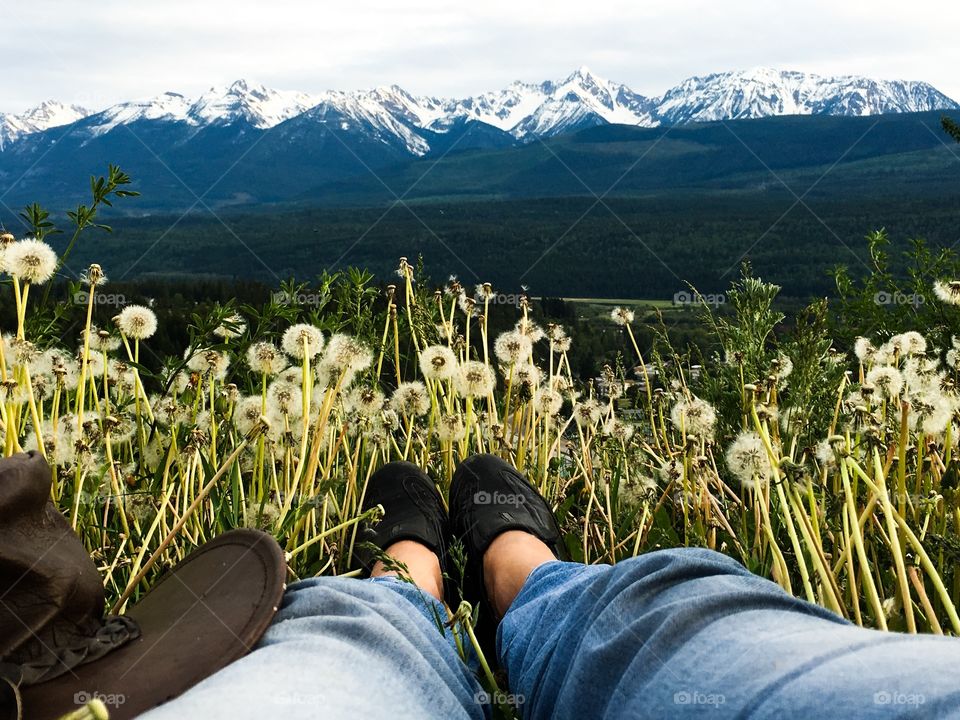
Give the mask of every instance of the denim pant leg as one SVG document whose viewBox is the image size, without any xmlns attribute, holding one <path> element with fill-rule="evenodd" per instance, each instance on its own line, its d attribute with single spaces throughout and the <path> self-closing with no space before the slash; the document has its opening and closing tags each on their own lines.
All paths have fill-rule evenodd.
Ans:
<svg viewBox="0 0 960 720">
<path fill-rule="evenodd" d="M 445 623 L 448 616 L 440 603 L 411 584 L 391 578 L 364 580 L 340 578 L 313 578 L 292 584 L 285 593 L 281 609 L 254 651 L 197 685 L 182 696 L 140 717 L 150 720 L 182 720 L 186 718 L 234 720 L 273 717 L 289 720 L 304 720 L 308 718 L 381 720 L 484 719 L 486 710 L 476 699 L 481 690 L 469 668 L 459 659 L 450 629 L 439 630 L 436 618 Z"/>
<path fill-rule="evenodd" d="M 826 718 L 960 717 L 960 639 L 882 632 L 860 628 L 821 608 L 789 596 L 775 584 L 754 575 L 728 557 L 707 550 L 679 549 L 655 552 L 608 567 L 549 562 L 534 570 L 503 620 L 498 631 L 498 650 L 524 718 L 658 718 L 691 717 Z"/>
</svg>

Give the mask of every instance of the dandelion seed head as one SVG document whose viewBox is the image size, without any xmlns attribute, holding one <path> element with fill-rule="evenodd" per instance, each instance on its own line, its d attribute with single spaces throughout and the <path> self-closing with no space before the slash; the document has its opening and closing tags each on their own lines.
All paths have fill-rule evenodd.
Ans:
<svg viewBox="0 0 960 720">
<path fill-rule="evenodd" d="M 233 421 L 239 433 L 244 436 L 248 435 L 259 422 L 263 407 L 263 402 L 261 396 L 248 396 L 241 398 L 237 403 L 233 415 Z"/>
<path fill-rule="evenodd" d="M 50 374 L 54 376 L 56 380 L 65 390 L 72 391 L 77 388 L 79 381 L 79 368 L 74 358 L 64 350 L 57 348 L 50 348 L 42 356 L 45 369 L 49 369 Z"/>
<path fill-rule="evenodd" d="M 793 370 L 793 363 L 790 357 L 785 354 L 780 353 L 773 363 L 773 374 L 776 379 L 778 386 L 782 386 L 784 382 L 791 374 Z"/>
<path fill-rule="evenodd" d="M 824 468 L 833 468 L 837 466 L 837 460 L 836 453 L 829 439 L 824 439 L 817 444 L 815 451 L 815 457 L 819 465 Z"/>
<path fill-rule="evenodd" d="M 495 296 L 495 293 L 493 289 L 492 284 L 488 282 L 484 282 L 476 285 L 474 291 L 475 296 L 479 301 L 489 300 Z"/>
<path fill-rule="evenodd" d="M 475 299 L 464 292 L 461 292 L 458 297 L 457 302 L 459 309 L 469 318 L 475 317 L 480 314 L 480 310 L 477 306 Z"/>
<path fill-rule="evenodd" d="M 860 362 L 866 364 L 871 362 L 876 351 L 876 349 L 869 339 L 863 336 L 859 336 L 855 339 L 853 348 L 854 354 Z"/>
<path fill-rule="evenodd" d="M 450 348 L 444 345 L 433 345 L 425 348 L 419 354 L 419 363 L 422 375 L 429 380 L 446 380 L 453 377 L 457 370 L 457 361 L 456 356 Z"/>
<path fill-rule="evenodd" d="M 458 367 L 454 380 L 458 392 L 463 396 L 484 397 L 493 392 L 496 381 L 493 371 L 485 364 L 479 361 L 467 361 Z"/>
<path fill-rule="evenodd" d="M 542 387 L 535 392 L 532 400 L 533 406 L 538 414 L 548 416 L 554 416 L 558 414 L 563 404 L 563 396 L 557 391 L 548 387 Z"/>
<path fill-rule="evenodd" d="M 212 378 L 218 380 L 224 380 L 231 361 L 230 355 L 224 352 L 208 349 L 198 349 L 189 359 L 187 363 L 187 367 L 194 372 L 205 378 Z"/>
<path fill-rule="evenodd" d="M 11 244 L 5 248 L 2 257 L 4 271 L 21 281 L 37 285 L 47 282 L 54 274 L 57 264 L 57 256 L 53 249 L 45 242 L 36 239 L 28 238 Z"/>
<path fill-rule="evenodd" d="M 145 340 L 154 335 L 158 326 L 156 315 L 153 310 L 141 305 L 129 305 L 122 310 L 116 320 L 119 329 L 126 337 L 136 340 Z"/>
<path fill-rule="evenodd" d="M 278 503 L 271 501 L 261 502 L 252 496 L 248 501 L 244 509 L 243 520 L 243 524 L 245 528 L 262 530 L 269 532 L 273 531 L 281 515 L 281 508 Z"/>
<path fill-rule="evenodd" d="M 541 373 L 540 369 L 534 365 L 529 363 L 525 363 L 515 367 L 513 371 L 514 381 L 515 386 L 530 396 L 540 383 Z"/>
<path fill-rule="evenodd" d="M 268 389 L 267 398 L 268 406 L 275 409 L 284 415 L 296 418 L 302 416 L 303 404 L 303 397 L 301 388 L 293 384 L 281 380 L 272 382 Z"/>
<path fill-rule="evenodd" d="M 359 386 L 350 390 L 343 399 L 343 404 L 345 411 L 357 413 L 361 417 L 369 418 L 376 417 L 380 412 L 384 405 L 385 399 L 383 394 L 378 390 L 374 388 L 365 386 Z"/>
<path fill-rule="evenodd" d="M 621 442 L 628 442 L 634 433 L 634 427 L 621 421 L 619 418 L 611 417 L 603 424 L 603 434 Z"/>
<path fill-rule="evenodd" d="M 82 273 L 80 278 L 81 282 L 91 287 L 92 288 L 106 284 L 107 278 L 99 264 L 91 264 L 87 270 Z"/>
<path fill-rule="evenodd" d="M 246 352 L 247 362 L 253 372 L 263 375 L 272 376 L 284 370 L 287 364 L 284 356 L 276 345 L 270 342 L 260 341 L 250 345 Z"/>
<path fill-rule="evenodd" d="M 543 328 L 528 318 L 521 317 L 517 322 L 514 329 L 517 332 L 529 338 L 532 343 L 536 343 L 545 338 L 546 334 Z"/>
<path fill-rule="evenodd" d="M 657 492 L 658 488 L 656 481 L 651 477 L 647 475 L 640 475 L 627 478 L 620 484 L 618 496 L 619 502 L 629 507 L 633 507 L 639 505 L 645 501 L 651 500 Z"/>
<path fill-rule="evenodd" d="M 866 374 L 866 382 L 875 387 L 885 397 L 889 399 L 893 399 L 898 397 L 903 387 L 904 383 L 903 375 L 897 368 L 890 366 L 875 366 Z"/>
<path fill-rule="evenodd" d="M 583 428 L 594 426 L 600 420 L 603 410 L 602 406 L 595 399 L 589 399 L 574 406 L 574 418 L 577 425 Z"/>
<path fill-rule="evenodd" d="M 908 424 L 911 428 L 929 436 L 939 436 L 943 434 L 957 409 L 957 400 L 952 396 L 944 395 L 937 390 L 917 393 L 909 397 L 911 409 L 908 418 Z"/>
<path fill-rule="evenodd" d="M 130 413 L 122 412 L 108 417 L 104 422 L 105 429 L 108 425 L 110 429 L 110 443 L 114 446 L 119 446 L 133 439 L 137 427 L 135 419 Z"/>
<path fill-rule="evenodd" d="M 15 364 L 24 367 L 28 367 L 38 358 L 40 354 L 35 345 L 28 340 L 20 338 L 14 338 L 9 345 Z"/>
<path fill-rule="evenodd" d="M 671 410 L 670 416 L 672 424 L 684 434 L 696 436 L 703 439 L 712 439 L 716 423 L 716 412 L 711 404 L 697 397 L 693 396 L 681 400 L 675 404 Z"/>
<path fill-rule="evenodd" d="M 933 290 L 934 294 L 941 302 L 951 305 L 960 305 L 960 281 L 956 280 L 949 280 L 945 281 L 939 280 L 933 283 Z"/>
<path fill-rule="evenodd" d="M 121 338 L 114 334 L 106 330 L 100 329 L 95 326 L 91 326 L 89 338 L 89 350 L 97 352 L 110 352 L 119 348 L 121 343 Z M 81 335 L 80 342 L 81 349 L 83 345 L 83 338 Z"/>
<path fill-rule="evenodd" d="M 321 331 L 315 326 L 301 322 L 290 327 L 282 335 L 281 345 L 284 351 L 291 357 L 301 362 L 308 358 L 312 359 L 322 351 L 324 344 L 324 339 Z"/>
<path fill-rule="evenodd" d="M 611 311 L 610 316 L 614 323 L 621 326 L 626 326 L 633 323 L 635 316 L 634 311 L 630 309 L 617 306 Z"/>
<path fill-rule="evenodd" d="M 426 414 L 430 408 L 430 397 L 424 384 L 418 381 L 400 383 L 389 400 L 389 407 L 399 415 L 410 417 L 416 417 Z"/>
<path fill-rule="evenodd" d="M 732 474 L 746 487 L 756 489 L 769 480 L 772 475 L 772 468 L 767 452 L 759 435 L 753 431 L 742 431 L 726 451 L 726 459 L 727 465 Z"/>
<path fill-rule="evenodd" d="M 345 334 L 337 333 L 332 336 L 326 346 L 323 361 L 328 363 L 340 373 L 346 371 L 352 374 L 360 373 L 371 365 L 373 358 L 372 353 L 368 346 L 356 338 Z"/>
<path fill-rule="evenodd" d="M 457 442 L 463 439 L 466 433 L 465 427 L 462 419 L 459 415 L 453 414 L 444 414 L 438 421 L 436 430 L 438 438 L 442 442 Z"/>
<path fill-rule="evenodd" d="M 926 352 L 927 343 L 925 339 L 919 332 L 913 331 L 908 331 L 892 337 L 890 341 L 893 347 L 896 348 L 901 356 L 921 355 Z"/>
</svg>

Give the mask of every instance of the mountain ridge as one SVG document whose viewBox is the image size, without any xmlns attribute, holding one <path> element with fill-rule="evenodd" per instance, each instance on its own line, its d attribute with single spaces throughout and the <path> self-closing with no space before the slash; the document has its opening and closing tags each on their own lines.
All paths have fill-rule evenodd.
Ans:
<svg viewBox="0 0 960 720">
<path fill-rule="evenodd" d="M 960 108 L 959 104 L 926 82 L 876 79 L 853 75 L 827 76 L 762 67 L 690 77 L 657 97 L 646 96 L 621 83 L 605 80 L 583 65 L 564 79 L 534 83 L 515 81 L 503 89 L 457 99 L 415 95 L 396 85 L 353 91 L 330 90 L 314 94 L 273 89 L 241 79 L 225 86 L 212 87 L 195 98 L 169 91 L 147 99 L 126 101 L 95 112 L 51 100 L 20 115 L 0 114 L 0 150 L 48 129 L 81 123 L 92 137 L 105 134 L 120 125 L 146 120 L 179 123 L 196 128 L 244 122 L 257 130 L 266 130 L 322 107 L 378 129 L 387 143 L 399 140 L 412 155 L 426 155 L 430 149 L 420 132 L 442 133 L 457 121 L 482 122 L 508 134 L 522 142 L 557 135 L 597 124 L 626 124 L 650 127 L 666 124 L 798 114 L 864 115 Z"/>
</svg>

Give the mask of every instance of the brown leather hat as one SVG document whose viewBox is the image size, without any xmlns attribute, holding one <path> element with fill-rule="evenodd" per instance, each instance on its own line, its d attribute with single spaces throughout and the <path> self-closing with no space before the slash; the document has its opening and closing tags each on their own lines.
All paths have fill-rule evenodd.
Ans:
<svg viewBox="0 0 960 720">
<path fill-rule="evenodd" d="M 111 720 L 131 718 L 175 697 L 249 651 L 265 631 L 275 613 L 283 592 L 286 567 L 283 552 L 271 536 L 251 529 L 226 532 L 194 552 L 159 581 L 125 616 L 104 617 L 104 594 L 101 577 L 78 537 L 50 500 L 51 471 L 42 456 L 33 452 L 0 459 L 0 679 L 0 719 L 16 718 L 19 712 L 24 720 L 55 720 L 97 698 L 108 707 Z"/>
</svg>

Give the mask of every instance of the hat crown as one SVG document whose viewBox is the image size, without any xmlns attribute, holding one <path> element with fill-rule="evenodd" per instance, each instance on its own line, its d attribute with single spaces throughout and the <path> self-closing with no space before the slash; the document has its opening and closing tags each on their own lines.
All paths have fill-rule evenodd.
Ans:
<svg viewBox="0 0 960 720">
<path fill-rule="evenodd" d="M 41 661 L 62 648 L 94 635 L 101 628 L 105 601 L 102 581 L 96 567 L 79 538 L 50 500 L 51 470 L 42 456 L 36 450 L 0 460 L 0 661 L 20 665 Z"/>
</svg>

